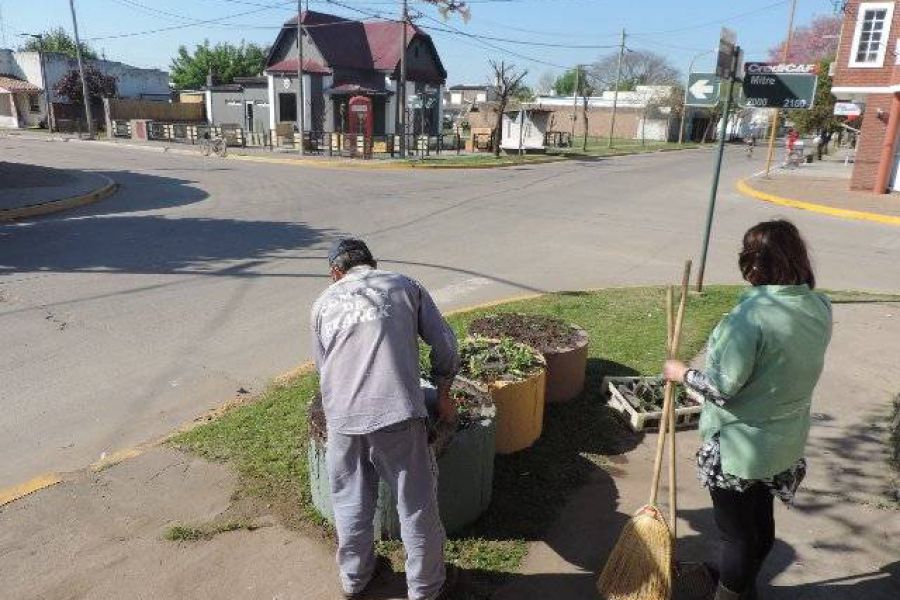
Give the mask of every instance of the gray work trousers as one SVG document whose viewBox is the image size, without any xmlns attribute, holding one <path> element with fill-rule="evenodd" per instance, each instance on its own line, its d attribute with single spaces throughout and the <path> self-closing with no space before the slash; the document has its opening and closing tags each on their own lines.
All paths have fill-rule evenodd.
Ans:
<svg viewBox="0 0 900 600">
<path fill-rule="evenodd" d="M 443 585 L 445 574 L 443 548 L 446 536 L 437 508 L 437 465 L 427 442 L 425 421 L 417 419 L 401 422 L 364 435 L 346 435 L 328 431 L 327 459 L 338 542 L 337 559 L 344 592 L 353 593 L 361 591 L 371 579 L 375 565 L 374 540 L 374 524 L 379 478 L 386 482 L 396 497 L 402 540 L 407 553 L 406 570 L 409 599 L 422 600 L 433 598 Z"/>
</svg>

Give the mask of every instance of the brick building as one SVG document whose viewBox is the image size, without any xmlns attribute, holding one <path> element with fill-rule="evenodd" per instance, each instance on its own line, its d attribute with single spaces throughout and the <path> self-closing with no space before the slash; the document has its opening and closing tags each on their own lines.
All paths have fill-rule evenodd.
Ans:
<svg viewBox="0 0 900 600">
<path fill-rule="evenodd" d="M 832 92 L 838 100 L 855 102 L 864 106 L 864 115 L 851 182 L 851 189 L 884 193 L 900 189 L 900 178 L 897 174 L 900 127 L 900 28 L 897 1 L 873 2 L 862 0 L 849 0 L 846 4 L 839 48 L 835 64 Z"/>
</svg>

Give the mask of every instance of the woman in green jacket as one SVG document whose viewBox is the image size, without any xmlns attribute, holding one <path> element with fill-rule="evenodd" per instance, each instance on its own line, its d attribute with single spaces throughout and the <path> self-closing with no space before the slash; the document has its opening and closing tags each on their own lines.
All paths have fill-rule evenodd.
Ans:
<svg viewBox="0 0 900 600">
<path fill-rule="evenodd" d="M 684 384 L 689 393 L 705 399 L 699 427 L 703 443 L 697 454 L 699 481 L 710 490 L 716 523 L 721 533 L 717 600 L 756 599 L 756 579 L 774 541 L 773 497 L 790 504 L 806 472 L 806 462 L 803 456 L 809 430 L 812 393 L 822 371 L 825 351 L 830 339 L 832 322 L 829 298 L 813 291 L 815 280 L 804 241 L 793 224 L 784 220 L 762 222 L 746 232 L 738 261 L 744 279 L 754 286 L 744 293 L 738 305 L 719 323 L 708 341 L 706 365 L 701 371 L 674 360 L 666 362 L 664 372 L 666 379 Z"/>
</svg>

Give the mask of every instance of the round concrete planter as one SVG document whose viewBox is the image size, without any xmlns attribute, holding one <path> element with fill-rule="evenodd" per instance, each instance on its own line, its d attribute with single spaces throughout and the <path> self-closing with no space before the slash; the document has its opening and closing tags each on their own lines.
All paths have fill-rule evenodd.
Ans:
<svg viewBox="0 0 900 600">
<path fill-rule="evenodd" d="M 586 373 L 589 338 L 587 332 L 577 327 L 577 342 L 571 347 L 542 351 L 547 364 L 546 387 L 546 403 L 567 402 L 577 397 L 583 391 Z"/>
<path fill-rule="evenodd" d="M 490 393 L 497 410 L 496 453 L 501 454 L 509 454 L 529 447 L 541 436 L 543 425 L 545 394 L 545 369 L 541 368 L 526 378 L 518 381 L 499 381 L 488 384 L 485 387 Z"/>
<path fill-rule="evenodd" d="M 447 533 L 456 532 L 475 521 L 487 508 L 491 501 L 495 447 L 495 421 L 491 407 L 480 419 L 442 439 L 437 449 L 438 483 L 438 498 L 440 515 Z M 325 432 L 311 433 L 308 451 L 309 471 L 312 502 L 317 511 L 330 523 L 335 522 L 324 446 Z M 396 498 L 387 484 L 382 481 L 379 485 L 375 521 L 376 538 L 385 539 L 398 539 L 401 532 L 396 507 Z M 481 397 L 485 406 L 490 406 L 490 401 L 482 387 L 458 377 L 453 386 Z M 323 410 L 319 401 L 310 405 L 310 412 Z"/>
<path fill-rule="evenodd" d="M 546 362 L 545 403 L 567 402 L 577 397 L 583 390 L 585 382 L 589 337 L 586 331 L 573 324 L 565 324 L 575 330 L 574 342 L 564 347 L 541 347 L 538 343 L 534 343 L 530 340 L 517 336 L 514 331 L 493 330 L 492 334 L 502 334 L 518 342 L 534 346 L 542 355 Z M 469 328 L 469 333 L 473 335 L 484 335 L 473 322 Z M 493 317 L 487 316 L 488 321 Z M 528 315 L 519 315 L 526 318 Z"/>
</svg>

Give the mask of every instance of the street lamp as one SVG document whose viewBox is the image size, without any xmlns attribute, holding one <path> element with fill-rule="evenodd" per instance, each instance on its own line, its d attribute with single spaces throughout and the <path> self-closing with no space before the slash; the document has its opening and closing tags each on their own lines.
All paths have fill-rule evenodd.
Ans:
<svg viewBox="0 0 900 600">
<path fill-rule="evenodd" d="M 693 57 L 689 65 L 687 76 L 687 81 L 685 87 L 679 131 L 679 137 L 678 141 L 679 145 L 683 145 L 684 128 L 687 109 L 686 105 L 687 101 L 688 87 L 690 83 L 690 76 L 693 71 L 693 68 L 696 60 L 701 57 L 714 52 L 712 49 L 707 51 L 704 51 L 697 54 Z"/>
<path fill-rule="evenodd" d="M 38 40 L 38 49 L 41 78 L 44 95 L 47 124 L 48 129 L 51 133 L 53 131 L 51 119 L 51 106 L 48 86 L 46 78 L 44 57 L 43 34 L 35 34 L 23 33 L 22 36 L 29 37 Z"/>
</svg>

